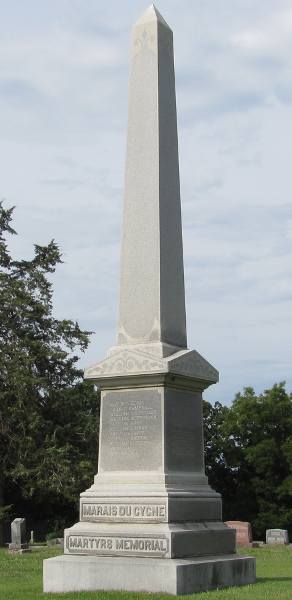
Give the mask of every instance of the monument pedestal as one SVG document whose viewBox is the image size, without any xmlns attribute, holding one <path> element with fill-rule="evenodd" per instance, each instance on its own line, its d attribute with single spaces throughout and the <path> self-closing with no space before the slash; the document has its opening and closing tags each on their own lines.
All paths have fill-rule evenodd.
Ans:
<svg viewBox="0 0 292 600">
<path fill-rule="evenodd" d="M 8 549 L 8 553 L 11 554 L 21 554 L 30 553 L 31 551 L 31 550 L 28 545 L 28 544 L 23 545 L 20 547 L 16 547 L 12 544 L 9 544 Z"/>
<path fill-rule="evenodd" d="M 202 389 L 218 379 L 217 371 L 197 353 L 187 351 L 160 358 L 158 367 L 153 359 L 144 366 L 145 372 L 141 374 L 141 354 L 132 350 L 131 359 L 122 348 L 107 359 L 86 372 L 101 388 L 99 467 L 93 486 L 80 496 L 80 522 L 64 532 L 64 556 L 46 560 L 44 564 L 44 591 L 119 590 L 163 592 L 174 594 L 185 594 L 214 588 L 251 583 L 255 578 L 255 562 L 253 558 L 242 557 L 235 555 L 235 531 L 222 523 L 221 496 L 211 489 L 204 473 L 202 417 Z"/>
</svg>

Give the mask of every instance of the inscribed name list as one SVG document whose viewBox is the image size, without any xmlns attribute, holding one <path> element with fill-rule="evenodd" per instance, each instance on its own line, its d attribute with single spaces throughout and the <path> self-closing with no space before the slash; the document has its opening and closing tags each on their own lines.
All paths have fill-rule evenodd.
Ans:
<svg viewBox="0 0 292 600">
<path fill-rule="evenodd" d="M 153 470 L 161 467 L 162 459 L 161 418 L 161 392 L 153 389 L 140 389 L 138 390 L 123 390 L 104 392 L 102 399 L 102 420 L 100 454 L 99 472 L 107 471 L 142 470 Z"/>
</svg>

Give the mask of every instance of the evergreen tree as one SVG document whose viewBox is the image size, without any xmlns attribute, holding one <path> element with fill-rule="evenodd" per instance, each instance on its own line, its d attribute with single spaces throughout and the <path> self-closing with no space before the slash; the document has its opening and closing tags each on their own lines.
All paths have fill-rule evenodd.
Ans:
<svg viewBox="0 0 292 600">
<path fill-rule="evenodd" d="M 30 498 L 35 505 L 52 506 L 57 501 L 63 503 L 76 501 L 78 494 L 89 482 L 95 469 L 97 441 L 97 424 L 96 420 L 98 397 L 91 383 L 82 382 L 82 373 L 77 365 L 78 357 L 75 351 L 85 351 L 89 342 L 90 332 L 81 330 L 77 323 L 67 319 L 60 320 L 53 316 L 52 293 L 52 284 L 49 278 L 58 264 L 62 262 L 58 246 L 53 240 L 46 246 L 34 245 L 34 257 L 30 260 L 14 260 L 10 254 L 5 236 L 16 234 L 11 225 L 13 209 L 5 209 L 1 202 L 0 207 L 0 515 L 5 513 L 4 506 L 17 496 Z"/>
</svg>

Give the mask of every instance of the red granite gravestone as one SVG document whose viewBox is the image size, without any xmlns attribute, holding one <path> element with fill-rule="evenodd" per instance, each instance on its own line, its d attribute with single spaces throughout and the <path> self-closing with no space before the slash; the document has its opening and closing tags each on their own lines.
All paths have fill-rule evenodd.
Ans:
<svg viewBox="0 0 292 600">
<path fill-rule="evenodd" d="M 236 530 L 236 545 L 239 546 L 246 546 L 251 544 L 252 542 L 252 532 L 251 525 L 249 522 L 235 521 L 228 521 L 224 523 L 230 528 L 232 528 Z"/>
</svg>

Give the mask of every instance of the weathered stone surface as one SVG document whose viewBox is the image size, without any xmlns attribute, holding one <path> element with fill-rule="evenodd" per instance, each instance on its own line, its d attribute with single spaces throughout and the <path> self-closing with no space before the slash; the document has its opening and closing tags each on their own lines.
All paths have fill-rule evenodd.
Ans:
<svg viewBox="0 0 292 600">
<path fill-rule="evenodd" d="M 105 471 L 126 471 L 130 470 L 141 471 L 154 471 L 162 469 L 162 437 L 161 433 L 163 424 L 162 415 L 163 389 L 148 388 L 136 390 L 127 389 L 104 392 L 102 402 L 99 470 L 101 474 Z"/>
<path fill-rule="evenodd" d="M 279 545 L 289 544 L 289 542 L 288 531 L 283 529 L 270 529 L 266 531 L 266 543 L 271 545 L 272 544 L 281 544 Z"/>
<path fill-rule="evenodd" d="M 133 496 L 123 497 L 113 497 L 107 498 L 103 496 L 94 496 L 94 492 L 87 491 L 81 495 L 80 506 L 80 520 L 90 522 L 130 522 L 142 523 L 196 521 L 200 522 L 208 520 L 213 521 L 221 520 L 222 516 L 221 500 L 220 496 L 211 492 L 208 497 L 207 492 L 200 497 L 198 494 L 192 497 L 191 495 L 181 496 L 171 496 L 165 492 L 165 496 L 150 497 L 148 496 L 134 498 Z M 96 491 L 97 495 L 99 491 L 97 487 Z"/>
<path fill-rule="evenodd" d="M 194 393 L 187 389 L 180 390 L 174 387 L 161 386 L 145 388 L 104 390 L 101 394 L 100 443 L 98 472 L 92 487 L 81 495 L 81 506 L 92 499 L 97 502 L 110 497 L 123 504 L 123 499 L 138 498 L 142 504 L 146 500 L 155 504 L 159 498 L 168 508 L 167 518 L 173 521 L 176 516 L 179 521 L 186 520 L 196 521 L 221 519 L 221 497 L 209 487 L 204 468 L 202 426 L 202 400 L 200 392 Z M 104 514 L 105 519 L 118 520 L 121 514 Z"/>
<path fill-rule="evenodd" d="M 112 390 L 102 392 L 101 403 L 101 425 L 98 475 L 95 482 L 111 473 L 120 483 L 131 479 L 130 471 L 139 472 L 144 471 L 150 473 L 154 476 L 153 484 L 157 474 L 180 474 L 180 481 L 185 473 L 186 482 L 195 477 L 201 476 L 201 482 L 206 481 L 204 469 L 203 452 L 202 421 L 202 401 L 200 393 L 195 394 L 190 391 L 173 389 L 166 387 Z M 184 410 L 181 409 L 183 403 Z"/>
<path fill-rule="evenodd" d="M 168 522 L 168 508 L 166 500 L 162 501 L 158 499 L 154 501 L 147 499 L 142 500 L 138 499 L 135 502 L 132 497 L 127 499 L 103 498 L 82 498 L 80 506 L 80 519 L 85 521 L 98 522 L 151 522 Z"/>
<path fill-rule="evenodd" d="M 182 348 L 186 347 L 186 327 L 179 175 L 175 88 L 172 32 L 152 5 L 142 19 L 137 22 L 133 34 L 133 49 L 129 96 L 129 108 L 123 234 L 121 268 L 119 333 L 119 344 L 132 344 L 152 342 L 162 342 Z"/>
<path fill-rule="evenodd" d="M 255 562 L 253 558 L 233 555 L 211 556 L 194 559 L 173 559 L 117 557 L 77 556 L 66 555 L 60 556 L 44 561 L 44 592 L 64 592 L 106 590 L 122 590 L 138 592 L 156 592 L 167 593 L 175 595 L 186 594 L 236 585 L 244 585 L 255 582 Z"/>
<path fill-rule="evenodd" d="M 197 351 L 182 350 L 165 357 L 159 357 L 150 353 L 146 344 L 144 348 L 138 347 L 132 349 L 128 347 L 112 349 L 108 357 L 103 361 L 86 369 L 85 374 L 86 378 L 97 381 L 115 377 L 124 377 L 128 375 L 135 375 L 159 373 L 171 373 L 180 375 L 194 379 L 201 380 L 209 384 L 217 382 L 219 378 L 218 371 L 208 363 Z"/>
<path fill-rule="evenodd" d="M 202 556 L 210 554 L 230 554 L 235 551 L 235 533 L 221 522 L 189 523 L 160 523 L 150 524 L 118 523 L 114 525 L 110 523 L 92 523 L 80 522 L 65 531 L 65 553 L 74 554 L 121 556 L 154 556 L 165 558 Z"/>
<path fill-rule="evenodd" d="M 11 542 L 9 545 L 9 551 L 19 551 L 28 550 L 28 546 L 26 532 L 26 522 L 25 518 L 16 518 L 11 524 Z"/>
<path fill-rule="evenodd" d="M 236 545 L 239 546 L 247 546 L 251 544 L 252 540 L 252 530 L 251 525 L 249 522 L 237 521 L 225 521 L 226 525 L 231 528 L 235 529 L 236 533 Z"/>
</svg>

